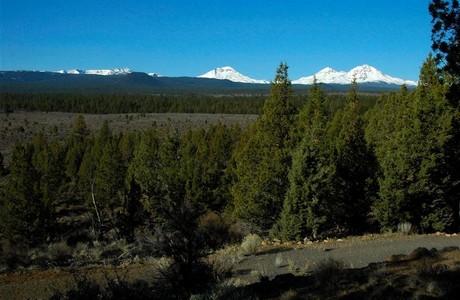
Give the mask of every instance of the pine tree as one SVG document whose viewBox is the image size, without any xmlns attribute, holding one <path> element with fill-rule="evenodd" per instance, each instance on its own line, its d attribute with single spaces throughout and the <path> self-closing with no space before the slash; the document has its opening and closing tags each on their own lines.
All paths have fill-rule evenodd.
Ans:
<svg viewBox="0 0 460 300">
<path fill-rule="evenodd" d="M 290 153 L 292 146 L 292 138 L 295 110 L 291 103 L 292 99 L 292 90 L 291 83 L 288 77 L 288 66 L 282 63 L 277 70 L 274 80 L 271 85 L 271 97 L 264 103 L 263 113 L 258 119 L 253 128 L 240 144 L 234 155 L 235 167 L 234 171 L 235 181 L 231 189 L 234 200 L 233 207 L 235 217 L 243 219 L 263 229 L 270 229 L 278 218 L 281 211 L 284 197 L 288 184 L 287 176 L 291 161 Z"/>
</svg>

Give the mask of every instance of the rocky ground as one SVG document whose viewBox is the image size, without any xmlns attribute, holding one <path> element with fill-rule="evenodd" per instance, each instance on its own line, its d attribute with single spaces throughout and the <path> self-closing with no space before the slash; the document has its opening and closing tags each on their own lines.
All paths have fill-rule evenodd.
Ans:
<svg viewBox="0 0 460 300">
<path fill-rule="evenodd" d="M 248 299 L 304 299 L 308 294 L 308 298 L 404 298 L 420 297 L 449 298 L 460 289 L 460 250 L 454 250 L 460 246 L 460 236 L 440 234 L 436 235 L 374 235 L 296 245 L 263 245 L 255 255 L 245 256 L 234 246 L 211 257 L 233 267 L 233 277 L 227 283 L 227 288 L 219 294 L 221 298 Z M 141 262 L 132 261 L 116 266 L 100 265 L 77 268 L 52 268 L 44 270 L 32 270 L 26 269 L 0 275 L 0 299 L 47 299 L 57 291 L 72 288 L 75 284 L 75 277 L 86 276 L 103 285 L 107 278 L 117 278 L 129 281 L 142 280 L 149 282 L 153 280 L 158 262 L 154 260 Z"/>
</svg>

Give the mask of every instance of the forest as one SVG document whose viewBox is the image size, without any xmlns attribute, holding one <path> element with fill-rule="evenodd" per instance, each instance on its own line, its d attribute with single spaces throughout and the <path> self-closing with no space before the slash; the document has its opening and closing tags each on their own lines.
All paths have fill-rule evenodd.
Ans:
<svg viewBox="0 0 460 300">
<path fill-rule="evenodd" d="M 185 113 L 238 114 L 260 114 L 262 110 L 267 95 L 223 95 L 201 94 L 170 95 L 166 94 L 153 95 L 145 94 L 125 94 L 71 93 L 9 93 L 5 92 L 0 94 L 0 110 L 6 113 L 10 113 L 15 111 L 70 112 L 76 113 L 103 114 L 148 113 Z M 335 94 L 326 94 L 325 101 L 325 108 L 329 111 L 333 112 L 345 106 L 347 102 L 345 93 L 337 93 Z M 363 111 L 368 109 L 374 105 L 380 94 L 374 93 L 362 94 L 360 99 L 361 107 Z M 305 104 L 305 91 L 292 94 L 291 102 L 298 109 Z"/>
<path fill-rule="evenodd" d="M 2 165 L 2 176 L 7 176 L 2 195 L 0 222 L 3 234 L 34 244 L 60 238 L 66 226 L 58 226 L 57 221 L 65 203 L 79 203 L 90 213 L 95 238 L 102 239 L 105 233 L 114 230 L 118 236 L 132 240 L 137 229 L 153 227 L 163 222 L 162 211 L 188 202 L 202 214 L 212 212 L 228 222 L 242 222 L 252 231 L 286 240 L 314 239 L 368 232 L 396 231 L 403 224 L 409 223 L 417 232 L 449 231 L 458 229 L 459 221 L 458 182 L 458 114 L 455 103 L 450 102 L 446 96 L 448 91 L 439 74 L 434 57 L 429 56 L 421 70 L 419 87 L 413 92 L 403 86 L 400 91 L 383 95 L 372 108 L 362 111 L 358 85 L 354 84 L 346 97 L 346 105 L 334 111 L 326 108 L 326 96 L 319 84 L 313 85 L 308 92 L 303 108 L 293 105 L 293 94 L 288 75 L 288 65 L 281 63 L 272 84 L 270 97 L 264 102 L 263 111 L 253 126 L 244 129 L 220 124 L 181 133 L 153 128 L 142 132 L 136 130 L 113 134 L 106 122 L 96 135 L 90 135 L 82 116 L 75 119 L 70 136 L 63 142 L 47 140 L 42 134 L 37 134 L 32 142 L 14 146 L 12 164 L 7 169 Z"/>
<path fill-rule="evenodd" d="M 191 247 L 200 253 L 186 262 L 200 260 L 204 255 L 197 244 L 206 244 L 211 250 L 251 233 L 284 241 L 318 240 L 368 233 L 410 231 L 418 233 L 457 232 L 460 227 L 460 141 L 459 76 L 458 59 L 441 64 L 445 47 L 441 41 L 435 56 L 430 54 L 421 67 L 418 87 L 412 91 L 405 87 L 378 97 L 359 94 L 359 84 L 354 83 L 346 95 L 326 94 L 320 83 L 313 84 L 305 95 L 296 95 L 291 85 L 287 64 L 281 63 L 276 71 L 268 97 L 258 96 L 155 96 L 44 94 L 3 94 L 0 104 L 6 114 L 14 110 L 60 111 L 86 113 L 164 112 L 255 113 L 260 114 L 254 124 L 246 128 L 221 123 L 182 132 L 156 128 L 140 131 L 135 129 L 115 134 L 106 121 L 96 134 L 90 134 L 83 116 L 75 118 L 70 136 L 62 141 L 51 140 L 38 133 L 31 142 L 15 144 L 10 165 L 5 166 L 0 152 L 0 173 L 2 184 L 0 195 L 0 237 L 32 247 L 63 240 L 72 245 L 87 241 L 123 240 L 131 244 L 147 232 L 159 236 L 163 244 L 158 254 L 177 254 L 179 241 L 187 241 L 185 253 Z"/>
</svg>

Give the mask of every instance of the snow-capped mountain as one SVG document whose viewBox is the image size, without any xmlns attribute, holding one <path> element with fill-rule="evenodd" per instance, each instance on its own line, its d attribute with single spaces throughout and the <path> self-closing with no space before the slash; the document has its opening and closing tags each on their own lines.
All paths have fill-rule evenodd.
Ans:
<svg viewBox="0 0 460 300">
<path fill-rule="evenodd" d="M 132 70 L 128 68 L 116 68 L 114 69 L 110 69 L 90 70 L 82 70 L 78 69 L 64 70 L 55 71 L 56 73 L 67 74 L 77 74 L 98 75 L 106 76 L 111 75 L 126 75 L 132 73 Z"/>
<path fill-rule="evenodd" d="M 336 71 L 329 67 L 326 68 L 313 75 L 307 76 L 291 82 L 294 84 L 303 84 L 308 85 L 313 84 L 315 76 L 318 83 L 337 84 L 350 84 L 355 78 L 357 83 L 383 83 L 399 85 L 405 84 L 409 86 L 416 86 L 417 82 L 409 80 L 405 80 L 389 76 L 377 69 L 371 66 L 365 64 L 354 68 L 347 72 L 341 71 Z"/>
<path fill-rule="evenodd" d="M 234 82 L 249 83 L 267 84 L 270 81 L 263 80 L 259 80 L 253 79 L 242 74 L 238 72 L 230 66 L 226 66 L 226 67 L 217 68 L 210 71 L 197 77 L 200 78 L 208 78 L 226 80 L 224 79 L 229 80 Z"/>
</svg>

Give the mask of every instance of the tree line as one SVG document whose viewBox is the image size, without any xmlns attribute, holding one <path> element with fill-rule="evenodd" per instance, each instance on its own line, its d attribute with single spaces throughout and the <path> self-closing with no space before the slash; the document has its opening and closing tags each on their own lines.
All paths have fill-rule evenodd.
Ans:
<svg viewBox="0 0 460 300">
<path fill-rule="evenodd" d="M 163 212 L 177 209 L 186 202 L 202 214 L 213 211 L 225 219 L 246 224 L 251 230 L 268 233 L 283 240 L 315 239 L 348 234 L 396 230 L 400 224 L 409 223 L 420 232 L 457 230 L 459 225 L 460 159 L 458 143 L 460 139 L 458 106 L 447 98 L 449 90 L 437 68 L 435 59 L 429 56 L 421 70 L 418 89 L 410 92 L 403 86 L 400 91 L 382 96 L 371 109 L 362 111 L 358 84 L 353 84 L 346 98 L 347 104 L 334 112 L 326 108 L 326 96 L 320 84 L 316 83 L 311 87 L 300 109 L 293 105 L 293 93 L 286 64 L 281 64 L 271 85 L 270 97 L 265 100 L 262 112 L 255 123 L 247 129 L 219 124 L 182 133 L 154 128 L 144 131 L 129 131 L 113 134 L 106 122 L 96 135 L 90 135 L 83 116 L 76 117 L 69 137 L 63 142 L 49 141 L 41 134 L 36 135 L 32 143 L 16 145 L 4 188 L 1 192 L 0 213 L 0 229 L 5 236 L 21 238 L 32 244 L 62 235 L 57 219 L 63 203 L 72 203 L 84 206 L 91 215 L 91 227 L 99 240 L 110 230 L 115 230 L 117 236 L 132 240 L 137 229 L 159 227 L 169 216 Z"/>
<path fill-rule="evenodd" d="M 9 93 L 5 92 L 0 94 L 0 110 L 6 113 L 10 113 L 14 111 L 39 111 L 50 112 L 55 111 L 64 112 L 98 114 L 145 113 L 211 113 L 240 114 L 261 114 L 266 95 L 222 95 L 200 94 L 174 95 L 121 94 L 71 93 Z M 335 111 L 346 104 L 346 97 L 342 94 L 332 94 L 326 98 L 326 107 L 331 111 Z M 378 94 L 363 95 L 361 100 L 363 109 L 367 109 L 373 106 L 378 98 Z M 304 97 L 300 94 L 293 94 L 292 103 L 298 108 L 304 105 Z"/>
</svg>

